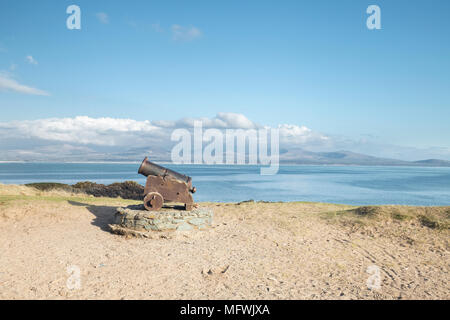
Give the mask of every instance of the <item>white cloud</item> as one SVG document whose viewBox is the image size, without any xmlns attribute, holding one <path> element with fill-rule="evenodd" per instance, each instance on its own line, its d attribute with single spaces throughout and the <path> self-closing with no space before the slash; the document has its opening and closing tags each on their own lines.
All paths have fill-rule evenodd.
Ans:
<svg viewBox="0 0 450 320">
<path fill-rule="evenodd" d="M 147 135 L 157 134 L 157 127 L 153 126 L 149 121 L 139 121 L 128 119 L 98 118 L 92 118 L 84 116 L 80 116 L 73 118 L 56 118 L 35 120 L 23 121 L 15 121 L 8 123 L 0 123 L 0 130 L 4 135 L 8 135 L 8 129 L 12 130 L 13 135 L 17 134 L 43 140 L 49 140 L 82 144 L 86 144 L 112 146 L 121 146 L 139 143 L 140 137 Z"/>
<path fill-rule="evenodd" d="M 29 64 L 38 65 L 38 63 L 31 55 L 27 55 L 25 59 Z"/>
<path fill-rule="evenodd" d="M 254 129 L 260 126 L 250 120 L 242 114 L 232 113 L 218 113 L 215 117 L 211 118 L 204 117 L 198 118 L 183 118 L 170 124 L 170 122 L 166 122 L 162 123 L 167 127 L 193 127 L 195 121 L 202 121 L 202 128 L 235 129 Z"/>
<path fill-rule="evenodd" d="M 15 79 L 13 79 L 6 74 L 4 73 L 0 73 L 0 90 L 14 91 L 20 93 L 34 95 L 49 96 L 50 94 L 46 91 L 35 88 L 18 83 Z"/>
<path fill-rule="evenodd" d="M 175 24 L 174 23 L 171 28 L 173 40 L 178 41 L 191 41 L 200 37 L 201 37 L 202 33 L 200 29 L 196 27 L 193 26 L 185 27 Z"/>
<path fill-rule="evenodd" d="M 110 146 L 146 146 L 151 140 L 158 139 L 164 139 L 169 143 L 172 130 L 179 128 L 192 128 L 195 120 L 202 121 L 203 128 L 217 128 L 221 129 L 234 128 L 248 129 L 257 127 L 258 126 L 241 114 L 227 113 L 219 113 L 215 118 L 185 118 L 178 121 L 155 121 L 151 122 L 147 120 L 141 121 L 129 119 L 103 118 L 93 118 L 85 116 L 78 116 L 74 118 L 56 118 L 33 120 L 5 122 L 0 122 L 0 132 L 3 137 L 25 136 L 37 139 L 52 141 L 58 141 L 71 143 Z"/>
<path fill-rule="evenodd" d="M 329 144 L 331 138 L 318 132 L 312 130 L 304 126 L 301 126 L 289 124 L 279 124 L 278 127 L 280 135 L 280 139 L 282 143 L 289 145 L 313 144 L 317 147 L 323 147 Z"/>
<path fill-rule="evenodd" d="M 157 159 L 164 160 L 170 159 L 170 151 L 175 142 L 171 141 L 170 137 L 174 129 L 185 128 L 191 131 L 195 120 L 202 121 L 203 128 L 232 129 L 253 129 L 264 128 L 259 124 L 255 123 L 242 114 L 232 113 L 218 113 L 215 117 L 207 118 L 185 118 L 173 121 L 157 120 L 141 120 L 108 118 L 93 118 L 85 116 L 79 116 L 72 118 L 56 118 L 20 121 L 0 122 L 0 148 L 1 160 L 65 160 L 69 159 L 84 160 L 127 160 L 139 158 L 145 155 L 150 155 Z M 437 148 L 421 149 L 395 146 L 377 143 L 367 140 L 354 140 L 322 134 L 307 127 L 291 124 L 281 124 L 274 127 L 279 128 L 281 160 L 294 160 L 300 157 L 306 158 L 310 156 L 309 151 L 326 151 L 347 150 L 379 156 L 410 160 L 433 158 L 450 159 L 450 148 Z M 2 83 L 0 77 L 0 88 Z"/>
<path fill-rule="evenodd" d="M 102 23 L 104 24 L 108 24 L 109 22 L 109 18 L 108 14 L 103 12 L 100 12 L 96 14 L 97 19 Z"/>
</svg>

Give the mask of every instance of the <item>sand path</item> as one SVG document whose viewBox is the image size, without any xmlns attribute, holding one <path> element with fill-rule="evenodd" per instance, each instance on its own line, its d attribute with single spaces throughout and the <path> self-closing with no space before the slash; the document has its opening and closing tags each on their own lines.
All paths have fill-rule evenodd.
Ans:
<svg viewBox="0 0 450 320">
<path fill-rule="evenodd" d="M 201 204 L 215 209 L 214 225 L 210 230 L 152 239 L 127 238 L 109 233 L 107 226 L 111 221 L 117 203 L 106 205 L 111 202 L 90 204 L 82 201 L 58 201 L 22 200 L 0 205 L 0 299 L 80 299 L 274 299 L 409 299 L 450 299 L 449 278 L 448 234 L 413 224 L 387 222 L 382 226 L 359 230 L 334 223 L 320 217 L 319 212 L 342 209 L 338 206 L 321 204 L 289 203 Z M 81 287 L 70 290 L 66 284 L 72 285 L 77 267 L 80 271 Z M 368 283 L 376 286 L 377 278 L 381 287 L 369 289 Z"/>
</svg>

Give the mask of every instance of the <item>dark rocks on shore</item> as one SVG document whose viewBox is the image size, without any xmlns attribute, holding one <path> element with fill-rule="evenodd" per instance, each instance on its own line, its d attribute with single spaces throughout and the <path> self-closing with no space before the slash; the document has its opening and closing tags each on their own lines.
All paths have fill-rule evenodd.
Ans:
<svg viewBox="0 0 450 320">
<path fill-rule="evenodd" d="M 57 183 L 36 183 L 26 184 L 26 186 L 33 187 L 41 191 L 60 190 L 76 193 L 83 193 L 95 196 L 96 197 L 109 197 L 113 198 L 120 197 L 124 199 L 143 200 L 144 187 L 136 182 L 132 181 L 127 181 L 120 183 L 115 183 L 108 185 L 94 183 L 89 181 L 79 182 L 73 185 Z"/>
</svg>

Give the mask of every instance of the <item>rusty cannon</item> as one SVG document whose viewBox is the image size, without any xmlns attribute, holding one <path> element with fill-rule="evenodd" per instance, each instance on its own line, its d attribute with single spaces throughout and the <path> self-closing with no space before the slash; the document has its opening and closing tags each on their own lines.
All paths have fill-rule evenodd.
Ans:
<svg viewBox="0 0 450 320">
<path fill-rule="evenodd" d="M 147 210 L 152 211 L 161 209 L 164 203 L 167 202 L 184 203 L 184 210 L 192 210 L 194 205 L 193 199 L 191 194 L 196 192 L 196 188 L 192 186 L 192 178 L 156 164 L 148 160 L 147 156 L 143 161 L 139 168 L 138 173 L 147 177 L 146 184 L 144 190 L 144 205 Z"/>
</svg>

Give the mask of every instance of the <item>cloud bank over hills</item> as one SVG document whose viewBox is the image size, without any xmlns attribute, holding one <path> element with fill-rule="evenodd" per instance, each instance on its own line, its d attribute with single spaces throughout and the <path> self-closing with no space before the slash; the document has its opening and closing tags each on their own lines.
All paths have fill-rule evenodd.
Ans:
<svg viewBox="0 0 450 320">
<path fill-rule="evenodd" d="M 249 119 L 244 114 L 228 113 L 219 113 L 213 118 L 183 118 L 175 121 L 157 120 L 149 120 L 141 121 L 129 119 L 105 118 L 93 118 L 85 116 L 79 116 L 72 118 L 55 118 L 4 122 L 0 122 L 0 161 L 137 161 L 147 154 L 155 160 L 169 161 L 171 148 L 178 142 L 171 141 L 171 134 L 175 129 L 184 128 L 191 132 L 195 121 L 201 121 L 203 129 L 214 128 L 221 130 L 232 129 L 253 129 L 268 128 Z M 355 141 L 318 132 L 306 127 L 293 124 L 279 124 L 280 146 L 280 161 L 292 163 L 323 164 L 384 164 L 401 165 L 406 163 L 388 159 L 377 160 L 371 156 L 409 160 L 420 160 L 434 158 L 450 160 L 450 152 L 449 148 L 420 149 L 380 144 L 367 140 Z M 372 156 L 360 155 L 356 153 L 368 153 Z M 338 152 L 336 150 L 351 150 Z"/>
</svg>

